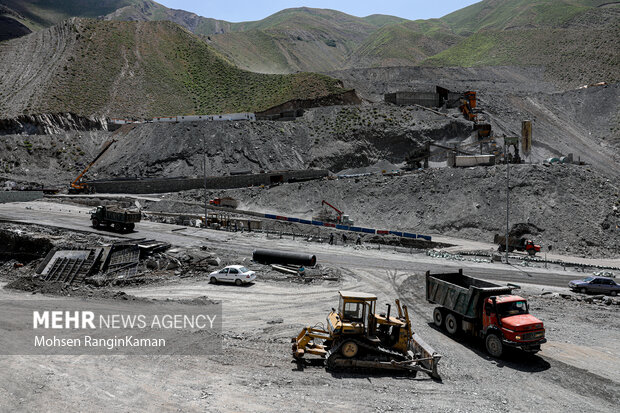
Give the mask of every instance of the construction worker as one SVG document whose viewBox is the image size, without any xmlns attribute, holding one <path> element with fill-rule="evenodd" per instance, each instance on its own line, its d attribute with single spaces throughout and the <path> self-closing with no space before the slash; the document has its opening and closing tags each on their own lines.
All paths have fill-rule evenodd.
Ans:
<svg viewBox="0 0 620 413">
<path fill-rule="evenodd" d="M 361 235 L 358 234 L 357 237 L 356 241 L 356 245 L 361 245 Z"/>
<path fill-rule="evenodd" d="M 333 233 L 330 233 L 329 238 L 329 245 L 333 245 L 334 241 L 334 237 Z"/>
</svg>

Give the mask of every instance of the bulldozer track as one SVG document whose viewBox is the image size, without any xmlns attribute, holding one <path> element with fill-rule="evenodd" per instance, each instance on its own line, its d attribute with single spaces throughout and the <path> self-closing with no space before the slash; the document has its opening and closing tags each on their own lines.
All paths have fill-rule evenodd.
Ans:
<svg viewBox="0 0 620 413">
<path fill-rule="evenodd" d="M 327 351 L 326 358 L 326 366 L 328 370 L 344 372 L 348 371 L 353 372 L 371 372 L 375 370 L 385 370 L 386 368 L 377 362 L 384 362 L 393 360 L 398 362 L 403 361 L 407 361 L 408 357 L 399 352 L 388 349 L 382 346 L 374 346 L 359 340 L 351 339 L 345 339 L 341 341 L 334 347 Z M 352 341 L 356 343 L 360 349 L 363 349 L 368 354 L 364 357 L 354 357 L 350 360 L 376 361 L 377 363 L 376 367 L 372 368 L 358 367 L 345 367 L 337 365 L 337 360 L 348 359 L 340 354 L 340 348 L 346 341 Z M 377 360 L 377 356 L 381 356 L 385 360 Z M 403 368 L 402 371 L 410 371 L 410 370 Z"/>
</svg>

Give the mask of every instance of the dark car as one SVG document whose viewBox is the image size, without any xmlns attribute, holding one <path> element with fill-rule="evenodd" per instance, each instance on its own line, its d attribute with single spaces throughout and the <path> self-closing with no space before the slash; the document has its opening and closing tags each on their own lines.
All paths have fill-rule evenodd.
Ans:
<svg viewBox="0 0 620 413">
<path fill-rule="evenodd" d="M 583 293 L 610 294 L 614 296 L 620 292 L 620 285 L 616 283 L 613 279 L 606 277 L 597 277 L 593 276 L 580 280 L 574 280 L 569 283 L 569 289 Z"/>
</svg>

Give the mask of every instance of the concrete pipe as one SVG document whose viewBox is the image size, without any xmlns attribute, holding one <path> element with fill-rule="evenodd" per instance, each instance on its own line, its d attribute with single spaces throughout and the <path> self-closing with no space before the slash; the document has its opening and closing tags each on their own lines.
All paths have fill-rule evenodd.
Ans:
<svg viewBox="0 0 620 413">
<path fill-rule="evenodd" d="M 270 250 L 258 249 L 253 252 L 253 260 L 265 264 L 286 264 L 310 266 L 316 265 L 316 256 L 312 254 L 308 254 L 291 252 Z"/>
</svg>

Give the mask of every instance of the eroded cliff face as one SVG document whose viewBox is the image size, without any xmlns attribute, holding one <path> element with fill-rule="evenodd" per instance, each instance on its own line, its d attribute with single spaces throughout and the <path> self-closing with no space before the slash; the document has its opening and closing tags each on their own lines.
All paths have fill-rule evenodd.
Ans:
<svg viewBox="0 0 620 413">
<path fill-rule="evenodd" d="M 21 115 L 12 118 L 0 119 L 0 135 L 26 134 L 27 135 L 46 135 L 57 134 L 69 131 L 86 131 L 97 130 L 108 131 L 106 118 L 100 117 L 86 117 L 80 116 L 70 113 L 56 113 L 54 114 L 43 114 Z"/>
</svg>

